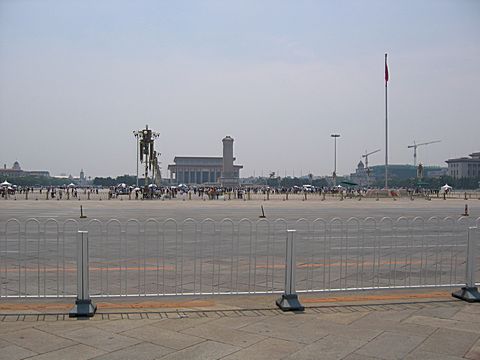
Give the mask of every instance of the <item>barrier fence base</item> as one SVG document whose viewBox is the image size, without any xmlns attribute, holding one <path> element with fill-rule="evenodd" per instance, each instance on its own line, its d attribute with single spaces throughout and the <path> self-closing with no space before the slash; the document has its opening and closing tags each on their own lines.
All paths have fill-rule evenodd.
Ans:
<svg viewBox="0 0 480 360">
<path fill-rule="evenodd" d="M 283 311 L 304 311 L 304 307 L 300 302 L 297 294 L 282 294 L 281 298 L 277 299 L 276 301 L 276 305 Z"/>
<path fill-rule="evenodd" d="M 469 302 L 480 302 L 480 294 L 477 287 L 463 287 L 461 288 L 462 289 L 452 293 L 452 296 L 459 299 Z"/>
<path fill-rule="evenodd" d="M 91 300 L 81 300 L 77 299 L 75 302 L 75 306 L 70 310 L 69 315 L 70 318 L 77 317 L 93 317 L 97 309 L 97 305 L 93 304 Z"/>
</svg>

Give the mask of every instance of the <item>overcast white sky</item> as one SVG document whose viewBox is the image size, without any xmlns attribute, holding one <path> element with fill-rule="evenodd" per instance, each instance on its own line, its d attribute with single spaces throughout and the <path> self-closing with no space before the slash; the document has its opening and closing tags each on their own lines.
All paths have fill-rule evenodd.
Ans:
<svg viewBox="0 0 480 360">
<path fill-rule="evenodd" d="M 331 174 L 333 167 L 333 131 L 342 134 L 338 142 L 338 174 L 352 172 L 365 150 L 383 149 L 369 159 L 371 165 L 384 162 L 384 52 L 389 53 L 389 93 L 390 163 L 413 163 L 413 155 L 409 143 L 441 139 L 441 143 L 419 148 L 419 160 L 429 165 L 445 165 L 444 160 L 480 150 L 480 0 L 370 1 L 230 1 L 0 0 L 0 163 L 10 167 L 16 159 L 26 169 L 78 175 L 81 167 L 90 176 L 135 174 L 135 139 L 131 133 L 147 124 L 161 134 L 156 147 L 160 151 L 163 170 L 177 155 L 222 156 L 221 139 L 227 134 L 235 138 L 234 150 L 238 163 L 245 165 L 241 176 L 279 171 L 281 176 L 311 172 L 317 175 Z"/>
</svg>

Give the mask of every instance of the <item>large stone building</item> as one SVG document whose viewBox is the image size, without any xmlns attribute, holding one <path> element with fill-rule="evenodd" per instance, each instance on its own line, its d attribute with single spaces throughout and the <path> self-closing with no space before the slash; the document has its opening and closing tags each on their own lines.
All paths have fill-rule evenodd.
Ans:
<svg viewBox="0 0 480 360">
<path fill-rule="evenodd" d="M 13 168 L 7 168 L 6 164 L 5 163 L 3 169 L 0 169 L 0 177 L 5 177 L 3 178 L 11 177 L 15 177 L 36 176 L 42 176 L 49 177 L 50 175 L 48 171 L 30 171 L 22 170 L 20 166 L 18 161 L 15 161 L 12 167 Z"/>
<path fill-rule="evenodd" d="M 480 152 L 476 152 L 469 155 L 470 157 L 453 158 L 446 161 L 448 165 L 448 175 L 456 179 L 467 178 L 480 178 Z"/>
<path fill-rule="evenodd" d="M 173 164 L 167 165 L 170 172 L 170 183 L 194 185 L 204 184 L 228 186 L 235 186 L 239 184 L 239 173 L 243 166 L 234 164 L 235 158 L 233 155 L 233 145 L 234 139 L 227 135 L 223 140 L 223 157 L 205 157 L 183 156 L 176 156 Z"/>
</svg>

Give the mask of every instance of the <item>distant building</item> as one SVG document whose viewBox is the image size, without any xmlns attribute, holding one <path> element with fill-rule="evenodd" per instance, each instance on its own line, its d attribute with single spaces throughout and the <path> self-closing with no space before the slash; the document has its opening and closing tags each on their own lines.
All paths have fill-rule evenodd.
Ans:
<svg viewBox="0 0 480 360">
<path fill-rule="evenodd" d="M 205 184 L 211 184 L 227 186 L 235 186 L 239 184 L 239 173 L 243 166 L 241 165 L 234 165 L 235 157 L 233 157 L 233 138 L 227 136 L 222 140 L 223 144 L 223 157 L 212 157 L 176 156 L 173 164 L 167 165 L 170 172 L 171 183 L 196 185 Z"/>
<path fill-rule="evenodd" d="M 81 169 L 80 174 L 78 181 L 78 183 L 80 186 L 84 186 L 87 185 L 87 179 L 86 177 L 83 169 Z"/>
<path fill-rule="evenodd" d="M 360 185 L 361 186 L 367 186 L 368 173 L 366 172 L 368 171 L 365 167 L 364 163 L 360 160 L 355 171 L 355 173 L 350 174 L 350 180 Z"/>
<path fill-rule="evenodd" d="M 15 161 L 12 167 L 12 170 L 21 171 L 21 168 L 18 161 Z"/>
<path fill-rule="evenodd" d="M 370 185 L 375 181 L 385 178 L 385 165 L 378 165 L 372 166 L 366 169 L 362 161 L 360 161 L 357 166 L 355 173 L 350 174 L 350 179 L 358 184 L 363 186 L 367 184 L 367 171 Z M 405 180 L 415 178 L 417 177 L 417 169 L 414 165 L 393 164 L 388 165 L 388 173 L 389 179 Z M 447 168 L 443 168 L 438 166 L 425 166 L 423 169 L 425 177 L 431 178 L 440 177 L 447 174 Z"/>
<path fill-rule="evenodd" d="M 3 169 L 0 169 L 0 177 L 17 177 L 36 176 L 40 176 L 49 177 L 50 175 L 48 171 L 30 171 L 22 170 L 18 161 L 15 161 L 12 167 L 13 168 L 7 168 L 6 164 L 5 163 Z"/>
<path fill-rule="evenodd" d="M 448 175 L 456 179 L 465 178 L 480 178 L 480 152 L 476 152 L 469 155 L 470 157 L 453 158 L 446 161 L 448 165 Z"/>
</svg>

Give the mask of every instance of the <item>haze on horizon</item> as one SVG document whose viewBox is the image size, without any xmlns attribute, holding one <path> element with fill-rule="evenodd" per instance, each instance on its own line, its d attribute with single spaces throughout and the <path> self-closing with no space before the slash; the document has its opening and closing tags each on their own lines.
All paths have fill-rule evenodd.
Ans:
<svg viewBox="0 0 480 360">
<path fill-rule="evenodd" d="M 331 175 L 333 168 L 333 144 L 330 133 L 339 133 L 337 166 L 339 174 L 352 173 L 365 150 L 383 149 L 369 159 L 370 165 L 384 164 L 384 53 L 388 53 L 390 75 L 389 88 L 389 163 L 412 164 L 414 154 L 407 147 L 410 143 L 441 139 L 440 143 L 418 149 L 418 161 L 430 165 L 446 166 L 444 160 L 480 150 L 480 106 L 478 84 L 480 80 L 480 2 L 464 0 L 386 1 L 178 1 L 0 0 L 0 164 L 10 166 L 17 159 L 24 169 L 77 175 L 82 167 L 89 176 L 113 176 L 135 173 L 135 139 L 131 133 L 147 125 L 161 134 L 156 147 L 161 154 L 163 176 L 167 176 L 166 168 L 176 155 L 221 156 L 221 139 L 226 135 L 233 136 L 236 162 L 244 165 L 241 177 L 262 173 Z"/>
</svg>

